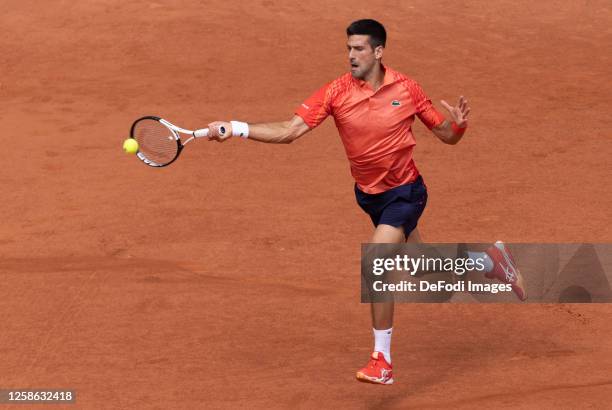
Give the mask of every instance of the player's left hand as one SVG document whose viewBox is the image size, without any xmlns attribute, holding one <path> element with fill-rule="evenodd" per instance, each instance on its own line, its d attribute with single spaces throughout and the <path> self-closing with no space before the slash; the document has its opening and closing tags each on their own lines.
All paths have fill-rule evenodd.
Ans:
<svg viewBox="0 0 612 410">
<path fill-rule="evenodd" d="M 467 106 L 468 101 L 462 96 L 461 96 L 457 105 L 453 107 L 445 101 L 441 99 L 441 103 L 448 111 L 452 119 L 458 126 L 462 128 L 467 126 L 467 117 L 470 111 L 468 104 Z"/>
</svg>

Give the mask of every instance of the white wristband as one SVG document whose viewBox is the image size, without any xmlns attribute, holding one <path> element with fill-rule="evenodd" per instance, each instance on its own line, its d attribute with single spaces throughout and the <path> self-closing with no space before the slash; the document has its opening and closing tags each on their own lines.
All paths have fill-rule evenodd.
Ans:
<svg viewBox="0 0 612 410">
<path fill-rule="evenodd" d="M 248 123 L 236 121 L 231 121 L 232 129 L 232 136 L 239 136 L 244 138 L 248 138 L 249 134 L 249 128 Z"/>
</svg>

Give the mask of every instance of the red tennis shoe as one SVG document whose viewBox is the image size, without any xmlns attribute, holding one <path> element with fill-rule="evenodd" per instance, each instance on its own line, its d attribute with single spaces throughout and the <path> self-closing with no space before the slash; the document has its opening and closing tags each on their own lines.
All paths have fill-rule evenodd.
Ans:
<svg viewBox="0 0 612 410">
<path fill-rule="evenodd" d="M 392 372 L 392 366 L 385 359 L 383 353 L 379 352 L 373 352 L 369 363 L 355 374 L 358 381 L 380 384 L 384 384 L 388 385 L 393 383 Z"/>
<path fill-rule="evenodd" d="M 519 299 L 523 301 L 527 299 L 527 296 L 523 278 L 520 273 L 508 248 L 501 241 L 497 241 L 494 245 L 489 248 L 486 252 L 492 260 L 494 264 L 493 270 L 484 274 L 486 277 L 492 279 L 494 278 L 499 280 L 504 283 L 511 284 L 512 289 Z"/>
</svg>

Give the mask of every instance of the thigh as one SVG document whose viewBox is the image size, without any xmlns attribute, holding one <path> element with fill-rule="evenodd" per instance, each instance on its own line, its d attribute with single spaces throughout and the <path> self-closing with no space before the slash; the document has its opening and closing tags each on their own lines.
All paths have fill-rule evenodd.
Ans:
<svg viewBox="0 0 612 410">
<path fill-rule="evenodd" d="M 389 225 L 383 224 L 379 224 L 374 231 L 374 233 L 370 242 L 371 243 L 403 243 L 405 240 L 405 236 L 403 227 L 396 227 Z"/>
<path fill-rule="evenodd" d="M 405 239 L 407 239 L 416 228 L 419 220 L 425 208 L 427 201 L 427 194 L 425 191 L 421 196 L 411 198 L 399 197 L 387 206 L 382 213 L 379 219 L 379 223 L 403 228 Z"/>
<path fill-rule="evenodd" d="M 377 243 L 396 243 L 397 238 L 395 234 L 396 229 L 390 228 L 399 228 L 403 229 L 404 237 L 401 242 L 405 241 L 416 227 L 419 219 L 425 208 L 427 201 L 427 189 L 421 177 L 419 177 L 415 182 L 396 187 L 386 192 L 375 194 L 367 194 L 358 189 L 357 185 L 355 185 L 355 191 L 356 199 L 359 205 L 370 217 L 374 225 L 377 229 L 375 236 Z M 387 225 L 386 226 L 378 230 L 379 225 Z"/>
</svg>

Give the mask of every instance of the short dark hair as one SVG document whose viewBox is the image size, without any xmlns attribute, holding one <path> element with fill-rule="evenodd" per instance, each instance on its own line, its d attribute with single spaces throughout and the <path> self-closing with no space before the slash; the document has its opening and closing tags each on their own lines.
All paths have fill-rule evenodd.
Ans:
<svg viewBox="0 0 612 410">
<path fill-rule="evenodd" d="M 379 46 L 385 47 L 386 41 L 386 31 L 383 25 L 376 20 L 368 19 L 363 19 L 352 22 L 347 28 L 347 36 L 356 35 L 370 35 L 369 42 L 373 49 Z"/>
</svg>

